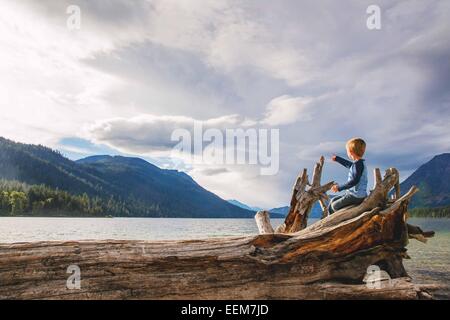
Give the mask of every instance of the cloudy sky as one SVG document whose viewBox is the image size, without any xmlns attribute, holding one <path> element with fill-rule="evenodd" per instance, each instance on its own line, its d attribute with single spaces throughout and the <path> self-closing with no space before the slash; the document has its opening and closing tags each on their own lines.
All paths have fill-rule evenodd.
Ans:
<svg viewBox="0 0 450 320">
<path fill-rule="evenodd" d="M 320 155 L 345 154 L 345 140 L 355 136 L 362 136 L 369 143 L 366 158 L 370 168 L 395 166 L 400 169 L 403 178 L 434 155 L 450 151 L 450 1 L 387 1 L 209 0 L 89 0 L 20 1 L 0 0 L 0 135 L 20 142 L 44 144 L 60 150 L 70 158 L 76 159 L 95 154 L 119 154 L 140 156 L 162 167 L 184 169 L 199 183 L 225 199 L 234 198 L 252 205 L 271 207 L 286 205 L 296 176 L 303 167 L 311 168 Z M 180 128 L 191 130 L 194 121 L 202 121 L 208 129 L 253 128 L 279 129 L 280 137 L 279 153 L 280 167 L 278 175 L 262 176 L 257 165 L 224 165 L 215 163 L 190 163 L 188 158 L 173 158 L 171 132 Z M 368 30 L 366 9 L 371 3 L 381 7 L 381 30 Z M 347 172 L 335 164 L 327 162 L 323 180 L 344 180 Z M 69 5 L 77 5 L 81 11 L 80 30 L 67 27 Z"/>
</svg>

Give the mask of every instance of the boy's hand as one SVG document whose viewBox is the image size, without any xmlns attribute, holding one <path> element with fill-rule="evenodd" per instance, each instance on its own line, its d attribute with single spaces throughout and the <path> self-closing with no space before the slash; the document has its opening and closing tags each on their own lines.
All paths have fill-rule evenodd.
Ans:
<svg viewBox="0 0 450 320">
<path fill-rule="evenodd" d="M 339 192 L 338 188 L 338 184 L 334 184 L 331 189 L 332 192 L 337 193 Z"/>
<path fill-rule="evenodd" d="M 336 157 L 338 156 L 334 155 L 331 157 L 332 162 L 333 161 L 336 161 Z"/>
</svg>

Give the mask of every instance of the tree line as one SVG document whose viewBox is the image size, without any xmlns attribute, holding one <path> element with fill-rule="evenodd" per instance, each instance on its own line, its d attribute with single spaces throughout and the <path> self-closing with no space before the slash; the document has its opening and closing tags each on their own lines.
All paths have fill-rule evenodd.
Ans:
<svg viewBox="0 0 450 320">
<path fill-rule="evenodd" d="M 133 196 L 126 200 L 111 196 L 104 198 L 97 196 L 90 196 L 86 193 L 80 194 L 72 194 L 66 191 L 58 189 L 54 189 L 44 185 L 29 185 L 23 182 L 0 179 L 0 216 L 18 216 L 22 215 L 41 216 L 74 216 L 97 217 L 111 216 L 134 217 L 138 216 L 155 217 L 162 217 L 167 216 L 162 207 L 158 204 L 150 205 L 134 198 Z M 415 208 L 408 211 L 412 217 L 450 218 L 450 206 L 445 207 L 429 208 Z"/>
<path fill-rule="evenodd" d="M 161 216 L 158 205 L 150 207 L 138 201 L 123 201 L 112 196 L 108 198 L 102 198 L 95 196 L 90 196 L 85 193 L 78 195 L 71 194 L 66 191 L 50 188 L 44 185 L 29 185 L 18 181 L 0 180 L 0 215 L 5 216 L 12 216 L 29 215 L 38 216 L 42 215 L 63 216 L 96 216 L 100 217 L 109 215 L 114 216 L 142 216 L 146 215 L 157 216 Z"/>
<path fill-rule="evenodd" d="M 415 208 L 410 210 L 409 212 L 411 217 L 420 217 L 441 218 L 450 218 L 450 206 L 446 206 L 448 207 L 425 208 Z"/>
</svg>

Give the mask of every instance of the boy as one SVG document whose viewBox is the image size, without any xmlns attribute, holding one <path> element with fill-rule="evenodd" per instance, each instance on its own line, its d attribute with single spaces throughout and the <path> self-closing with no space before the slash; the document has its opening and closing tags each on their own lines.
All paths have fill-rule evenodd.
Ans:
<svg viewBox="0 0 450 320">
<path fill-rule="evenodd" d="M 367 185 L 368 181 L 367 176 L 367 170 L 364 159 L 362 158 L 365 152 L 366 146 L 365 141 L 359 138 L 353 138 L 347 142 L 346 147 L 348 157 L 354 162 L 352 162 L 335 155 L 332 156 L 332 160 L 337 162 L 349 169 L 348 179 L 346 183 L 341 185 L 335 184 L 330 190 L 335 193 L 346 190 L 343 195 L 334 197 L 330 202 L 328 209 L 330 214 L 331 214 L 345 207 L 352 205 L 358 205 L 362 203 L 367 195 Z"/>
</svg>

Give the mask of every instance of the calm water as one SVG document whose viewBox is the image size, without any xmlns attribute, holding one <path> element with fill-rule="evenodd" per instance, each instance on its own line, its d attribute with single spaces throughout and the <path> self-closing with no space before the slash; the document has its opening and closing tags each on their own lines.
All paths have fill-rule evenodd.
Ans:
<svg viewBox="0 0 450 320">
<path fill-rule="evenodd" d="M 86 240 L 109 239 L 132 240 L 159 240 L 192 239 L 215 237 L 250 235 L 254 235 L 258 232 L 254 219 L 188 219 L 146 218 L 11 218 L 0 218 L 0 243 L 57 240 Z M 282 219 L 272 219 L 274 226 L 282 223 Z"/>
<path fill-rule="evenodd" d="M 127 240 L 152 240 L 191 239 L 213 237 L 252 235 L 258 233 L 254 219 L 163 219 L 141 218 L 19 218 L 0 217 L 0 243 L 9 243 L 35 241 L 56 240 L 118 239 Z M 411 260 L 405 260 L 405 266 L 416 283 L 439 283 L 448 286 L 437 293 L 440 298 L 450 298 L 450 219 L 421 219 L 409 219 L 410 223 L 421 227 L 425 230 L 435 230 L 437 235 L 425 244 L 411 239 L 408 249 Z M 279 219 L 273 219 L 272 223 L 275 227 L 283 221 Z"/>
</svg>

